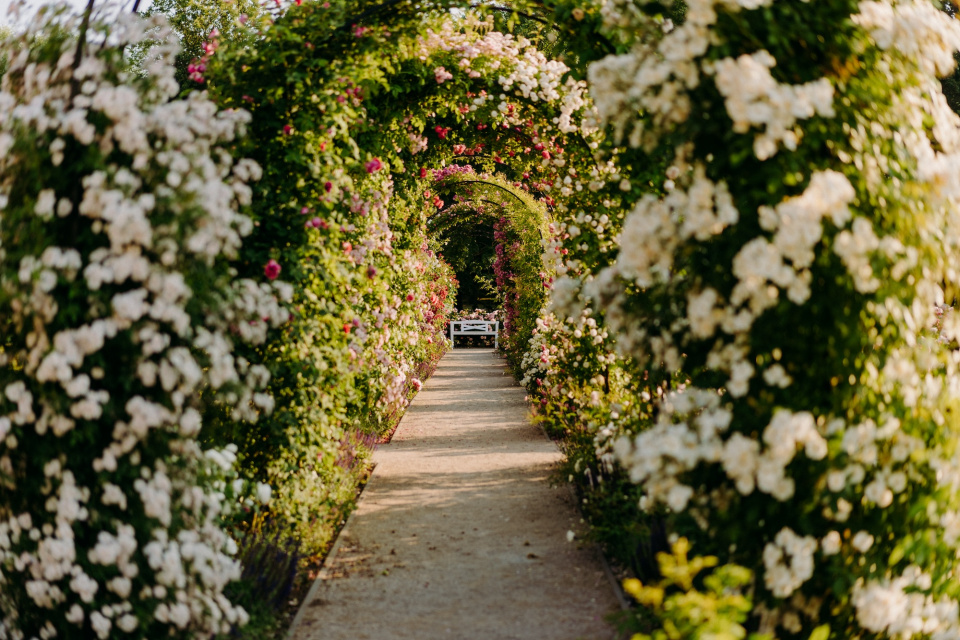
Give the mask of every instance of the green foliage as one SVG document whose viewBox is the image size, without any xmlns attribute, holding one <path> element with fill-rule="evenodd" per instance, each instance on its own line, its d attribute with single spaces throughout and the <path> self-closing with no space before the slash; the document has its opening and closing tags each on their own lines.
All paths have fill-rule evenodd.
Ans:
<svg viewBox="0 0 960 640">
<path fill-rule="evenodd" d="M 201 442 L 212 447 L 235 442 L 247 482 L 268 482 L 275 490 L 269 513 L 313 555 L 321 553 L 350 510 L 374 440 L 391 432 L 416 388 L 447 348 L 442 333 L 457 293 L 494 279 L 507 324 L 501 348 L 536 402 L 538 418 L 562 443 L 596 540 L 644 581 L 663 573 L 659 587 L 628 580 L 626 587 L 645 607 L 641 639 L 744 638 L 773 610 L 788 636 L 824 640 L 832 630 L 851 638 L 868 636 L 855 614 L 854 594 L 919 565 L 931 573 L 923 597 L 954 598 L 955 549 L 937 532 L 955 514 L 951 487 L 937 485 L 938 471 L 955 453 L 956 403 L 937 386 L 952 365 L 940 349 L 915 344 L 935 287 L 956 275 L 938 259 L 955 234 L 938 228 L 956 202 L 932 196 L 938 187 L 905 144 L 937 137 L 936 113 L 921 107 L 904 117 L 904 104 L 927 104 L 933 94 L 914 67 L 924 61 L 880 48 L 853 18 L 854 0 L 814 4 L 552 1 L 466 9 L 466 3 L 347 0 L 295 4 L 269 15 L 251 2 L 156 1 L 151 13 L 169 15 L 182 43 L 177 77 L 187 88 L 186 63 L 205 55 L 205 81 L 220 108 L 250 111 L 249 135 L 230 141 L 230 154 L 254 158 L 264 173 L 251 192 L 252 233 L 228 268 L 187 268 L 195 316 L 216 303 L 224 275 L 257 282 L 278 276 L 292 286 L 291 319 L 262 342 L 237 349 L 237 362 L 267 367 L 274 413 L 255 427 L 236 418 L 233 405 L 196 399 L 205 416 Z M 775 235 L 768 212 L 798 199 L 825 173 L 852 187 L 846 211 L 890 241 L 854 273 L 839 247 L 850 238 L 841 215 L 816 226 L 809 265 L 793 255 L 783 269 L 742 276 L 742 250 Z M 839 98 L 792 123 L 772 153 L 756 151 L 765 129 L 738 121 L 719 82 L 721 65 L 759 55 L 761 49 L 775 59 L 765 91 L 822 80 Z M 809 418 L 823 457 L 794 445 L 783 468 L 792 499 L 775 498 L 752 471 L 748 491 L 720 461 L 734 434 L 756 444 L 756 457 L 777 447 L 762 435 L 783 410 Z M 908 455 L 909 479 L 883 509 L 864 492 L 869 480 L 888 482 L 906 465 L 892 440 L 878 444 L 874 461 L 860 460 L 844 433 L 893 424 L 920 452 Z M 774 547 L 788 530 L 817 567 L 786 595 L 770 582 L 760 548 Z M 14 150 L 25 157 L 18 170 L 36 192 L 45 180 L 65 193 L 80 174 L 44 175 L 45 142 L 18 138 Z M 751 313 L 749 329 L 696 329 L 694 297 L 708 290 L 732 313 Z M 907 382 L 876 383 L 906 352 L 924 388 L 912 396 Z M 26 214 L 8 229 L 24 247 L 39 251 L 46 227 Z M 683 229 L 720 209 L 721 184 L 737 219 L 688 233 Z M 590 76 L 604 129 L 579 126 L 591 105 L 580 81 Z M 114 152 L 107 146 L 87 148 L 71 171 L 86 171 Z M 32 43 L 38 56 L 52 56 L 67 36 L 54 32 Z M 690 40 L 664 53 L 656 48 L 685 24 Z M 784 269 L 806 279 L 807 298 L 782 284 Z M 691 56 L 669 74 L 635 71 L 648 59 L 667 66 Z M 85 308 L 78 297 L 60 306 L 62 322 L 80 316 Z M 957 108 L 957 78 L 942 80 L 947 102 Z M 654 563 L 670 532 L 688 536 Z M 880 275 L 874 290 L 858 285 L 859 272 Z M 778 367 L 791 382 L 778 386 L 763 377 Z M 875 536 L 863 551 L 852 550 L 857 532 Z M 81 228 L 61 232 L 79 242 L 96 242 Z M 214 28 L 219 32 L 217 53 L 203 45 Z M 25 341 L 21 327 L 10 327 L 3 339 Z M 837 469 L 844 474 L 841 488 L 825 490 Z M 660 467 L 641 458 L 662 446 Z M 688 540 L 708 556 L 687 560 Z M 653 76 L 668 84 L 632 89 Z M 238 402 L 269 406 L 265 394 Z M 485 33 L 491 27 L 510 32 L 520 40 Z M 928 145 L 932 159 L 950 140 Z M 837 554 L 819 545 L 837 537 Z"/>
<path fill-rule="evenodd" d="M 192 61 L 202 59 L 205 54 L 204 45 L 208 42 L 225 41 L 234 46 L 255 46 L 257 28 L 263 26 L 266 15 L 262 4 L 256 0 L 152 0 L 145 16 L 163 15 L 178 36 L 181 48 L 176 59 L 176 79 L 181 87 L 196 87 L 196 82 L 190 79 L 187 68 Z M 215 32 L 217 36 L 210 37 Z"/>
<path fill-rule="evenodd" d="M 768 634 L 748 633 L 744 625 L 753 607 L 751 599 L 745 592 L 749 591 L 753 580 L 752 572 L 744 567 L 728 564 L 717 567 L 720 561 L 714 556 L 688 558 L 690 545 L 686 538 L 680 538 L 673 544 L 671 553 L 659 553 L 658 558 L 662 579 L 657 585 L 645 586 L 637 579 L 626 579 L 623 584 L 624 590 L 643 607 L 642 615 L 655 627 L 650 633 L 635 633 L 631 640 L 772 640 Z"/>
<path fill-rule="evenodd" d="M 0 41 L 8 40 L 13 36 L 14 32 L 11 27 L 4 25 L 0 25 Z M 6 72 L 8 64 L 8 54 L 6 52 L 6 48 L 4 48 L 5 52 L 0 57 L 0 80 Z"/>
</svg>

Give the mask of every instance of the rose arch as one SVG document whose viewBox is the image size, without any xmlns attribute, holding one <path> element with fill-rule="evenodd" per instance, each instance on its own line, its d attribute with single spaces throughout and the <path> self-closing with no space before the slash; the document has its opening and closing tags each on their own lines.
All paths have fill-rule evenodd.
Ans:
<svg viewBox="0 0 960 640">
<path fill-rule="evenodd" d="M 794 4 L 757 0 L 689 0 L 685 3 L 549 1 L 514 7 L 300 0 L 253 17 L 229 37 L 212 33 L 182 95 L 174 80 L 175 40 L 163 20 L 53 9 L 0 43 L 0 638 L 211 636 L 241 627 L 248 618 L 241 565 L 258 567 L 251 541 L 266 520 L 281 526 L 309 556 L 323 550 L 349 510 L 372 442 L 387 433 L 446 348 L 443 333 L 458 286 L 440 246 L 471 225 L 493 228 L 493 283 L 504 306 L 507 336 L 502 349 L 550 433 L 560 438 L 587 517 L 607 552 L 637 577 L 624 585 L 646 612 L 634 618 L 687 634 L 758 632 L 784 637 L 954 637 L 959 631 L 955 561 L 960 540 L 957 321 L 948 310 L 959 289 L 960 125 L 936 79 L 952 71 L 960 37 L 956 22 L 919 0 Z M 707 620 L 690 610 L 691 594 L 710 604 Z"/>
</svg>

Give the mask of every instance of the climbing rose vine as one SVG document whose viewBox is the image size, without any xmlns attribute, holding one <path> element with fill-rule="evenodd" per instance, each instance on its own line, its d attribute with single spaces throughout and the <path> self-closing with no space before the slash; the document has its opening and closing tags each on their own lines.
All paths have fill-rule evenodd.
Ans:
<svg viewBox="0 0 960 640">
<path fill-rule="evenodd" d="M 589 68 L 590 92 L 612 139 L 630 153 L 672 158 L 656 193 L 631 195 L 615 261 L 592 272 L 571 273 L 553 287 L 554 313 L 574 319 L 591 305 L 600 312 L 638 392 L 596 427 L 597 456 L 615 452 L 617 463 L 640 488 L 645 516 L 693 527 L 695 552 L 715 554 L 755 571 L 754 624 L 766 632 L 802 638 L 825 622 L 837 637 L 955 635 L 960 627 L 954 586 L 957 550 L 956 353 L 919 339 L 936 321 L 936 306 L 957 293 L 957 186 L 960 182 L 960 122 L 943 97 L 937 77 L 951 71 L 960 42 L 960 25 L 926 2 L 836 2 L 813 4 L 699 0 L 688 2 L 684 23 L 674 26 L 630 3 L 613 0 L 602 5 L 603 29 L 630 49 L 594 62 Z M 530 377 L 538 377 L 556 357 L 546 343 L 538 342 L 541 366 L 531 357 Z"/>
<path fill-rule="evenodd" d="M 78 43 L 79 21 L 60 10 L 42 11 L 24 34 L 0 44 L 9 65 L 0 83 L 0 302 L 3 339 L 0 372 L 0 638 L 209 637 L 243 623 L 248 615 L 223 595 L 226 584 L 240 576 L 235 544 L 220 526 L 242 486 L 233 484 L 234 448 L 204 451 L 196 441 L 207 411 L 216 405 L 234 420 L 251 420 L 274 403 L 261 389 L 269 376 L 264 367 L 233 357 L 237 341 L 258 342 L 289 317 L 279 301 L 291 294 L 287 285 L 234 278 L 228 260 L 235 257 L 252 224 L 237 208 L 247 204 L 260 167 L 249 161 L 233 161 L 227 150 L 249 117 L 241 111 L 219 111 L 201 92 L 177 101 L 172 62 L 176 42 L 162 20 L 92 16 Z M 155 42 L 142 76 L 131 73 L 124 59 L 124 49 L 148 37 Z"/>
</svg>

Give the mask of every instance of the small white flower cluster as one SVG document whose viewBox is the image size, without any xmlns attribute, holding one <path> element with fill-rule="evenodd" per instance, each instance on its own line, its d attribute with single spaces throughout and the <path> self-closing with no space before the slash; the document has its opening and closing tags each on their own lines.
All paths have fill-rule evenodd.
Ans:
<svg viewBox="0 0 960 640">
<path fill-rule="evenodd" d="M 960 27 L 955 20 L 948 17 L 935 6 L 922 0 L 900 0 L 894 3 L 869 0 L 859 2 L 859 14 L 853 16 L 853 21 L 870 32 L 877 46 L 886 50 L 896 50 L 911 58 L 929 75 L 940 77 L 949 75 L 956 65 L 954 54 L 960 47 Z"/>
<path fill-rule="evenodd" d="M 948 598 L 935 599 L 927 594 L 932 585 L 932 577 L 915 565 L 911 565 L 899 576 L 876 581 L 860 581 L 854 588 L 852 599 L 858 622 L 864 629 L 889 636 L 907 638 L 920 636 L 942 638 L 956 637 L 960 632 L 960 610 L 956 601 Z"/>
<path fill-rule="evenodd" d="M 771 241 L 762 236 L 747 242 L 733 260 L 732 270 L 739 280 L 731 295 L 731 302 L 737 306 L 747 303 L 754 318 L 776 303 L 777 297 L 768 286 L 771 282 L 786 291 L 789 299 L 796 304 L 803 304 L 810 296 L 811 267 L 815 258 L 814 249 L 821 240 L 823 233 L 823 220 L 830 219 L 837 228 L 842 228 L 851 218 L 847 207 L 854 198 L 855 193 L 847 178 L 834 170 L 812 174 L 807 188 L 801 196 L 787 199 L 775 207 L 759 207 L 760 227 L 775 234 Z"/>
<path fill-rule="evenodd" d="M 427 34 L 420 39 L 418 51 L 421 60 L 425 60 L 439 52 L 449 52 L 457 57 L 456 67 L 465 70 L 470 78 L 478 78 L 486 74 L 498 74 L 498 82 L 504 91 L 511 91 L 534 103 L 559 103 L 559 112 L 552 122 L 561 133 L 571 133 L 580 130 L 577 115 L 587 108 L 586 83 L 568 77 L 569 67 L 559 60 L 547 58 L 530 40 L 496 31 L 480 32 L 493 26 L 491 22 L 481 22 L 469 15 L 465 29 L 460 23 L 448 20 L 443 22 L 439 30 L 428 29 Z M 438 83 L 451 79 L 453 75 L 441 65 L 434 72 Z M 482 95 L 474 103 L 473 107 L 482 106 L 487 100 Z"/>
<path fill-rule="evenodd" d="M 643 485 L 648 505 L 663 503 L 676 512 L 684 511 L 694 493 L 693 488 L 682 483 L 679 476 L 705 462 L 719 462 L 724 454 L 724 445 L 720 434 L 729 428 L 732 413 L 721 405 L 721 398 L 715 391 L 688 388 L 668 394 L 661 402 L 659 416 L 655 425 L 631 438 L 623 436 L 614 443 L 614 451 L 617 458 L 629 473 L 632 481 Z"/>
<path fill-rule="evenodd" d="M 759 209 L 760 227 L 774 237 L 759 236 L 744 245 L 733 258 L 730 269 L 738 279 L 727 305 L 714 288 L 687 291 L 687 325 L 694 338 L 705 339 L 712 337 L 718 328 L 733 336 L 749 331 L 757 317 L 778 302 L 780 288 L 796 304 L 803 304 L 809 297 L 814 248 L 822 240 L 824 219 L 830 219 L 836 227 L 843 228 L 851 220 L 848 206 L 855 194 L 848 180 L 840 173 L 828 171 L 814 174 L 804 194 L 784 201 L 774 207 L 764 206 Z M 626 220 L 620 238 L 622 248 L 615 267 L 600 277 L 609 282 L 614 275 L 629 279 L 644 287 L 673 278 L 673 255 L 681 243 L 693 240 L 704 241 L 739 221 L 739 214 L 723 182 L 714 185 L 697 166 L 689 189 L 675 189 L 661 200 L 649 195 L 643 197 Z M 844 230 L 837 241 L 836 250 L 844 255 L 855 277 L 873 276 L 862 266 L 865 259 L 869 268 L 869 249 L 859 253 L 849 250 Z M 730 358 L 741 351 L 721 344 L 714 357 L 716 363 L 730 371 L 747 366 L 740 357 Z M 674 342 L 670 335 L 663 335 L 654 349 L 654 357 L 670 357 L 666 352 Z M 780 386 L 789 383 L 780 368 L 765 376 L 770 384 Z M 738 396 L 746 392 L 747 374 L 729 388 Z M 634 344 L 643 337 L 625 336 L 624 344 Z"/>
<path fill-rule="evenodd" d="M 660 132 L 670 131 L 676 124 L 685 122 L 690 116 L 691 106 L 687 91 L 697 87 L 702 79 L 699 59 L 704 56 L 711 44 L 711 30 L 717 19 L 716 7 L 721 6 L 728 10 L 753 9 L 771 4 L 773 0 L 688 0 L 686 18 L 683 24 L 671 30 L 664 30 L 654 17 L 640 14 L 634 10 L 624 13 L 623 4 L 617 0 L 607 0 L 603 9 L 616 36 L 629 31 L 651 34 L 651 37 L 635 39 L 630 53 L 609 56 L 591 64 L 588 71 L 590 92 L 601 118 L 613 127 L 615 140 L 619 142 L 626 136 L 631 146 L 652 149 L 660 138 Z M 650 120 L 650 126 L 636 117 L 638 111 L 646 113 Z"/>
<path fill-rule="evenodd" d="M 795 490 L 794 480 L 786 476 L 786 469 L 795 456 L 799 447 L 803 448 L 806 457 L 812 460 L 821 460 L 827 455 L 827 443 L 817 430 L 812 416 L 807 412 L 793 413 L 786 410 L 779 410 L 765 429 L 762 438 L 765 447 L 762 453 L 758 453 L 758 443 L 736 432 L 724 445 L 723 466 L 729 477 L 735 481 L 737 489 L 745 495 L 751 492 L 753 486 L 781 501 L 790 500 Z"/>
<path fill-rule="evenodd" d="M 234 281 L 226 260 L 235 257 L 253 222 L 237 210 L 251 199 L 247 181 L 259 177 L 260 168 L 248 160 L 234 164 L 226 150 L 248 117 L 242 112 L 219 112 L 203 93 L 172 101 L 178 90 L 173 77 L 174 36 L 161 20 L 93 13 L 84 48 L 68 37 L 55 52 L 46 38 L 53 28 L 76 33 L 78 19 L 53 9 L 40 14 L 21 38 L 2 45 L 10 64 L 0 84 L 0 275 L 6 295 L 0 318 L 9 331 L 9 346 L 0 363 L 0 432 L 0 467 L 9 490 L 0 504 L 0 569 L 5 587 L 18 593 L 0 597 L 0 636 L 54 638 L 61 629 L 73 636 L 108 638 L 120 632 L 205 638 L 244 623 L 248 614 L 225 598 L 224 587 L 241 575 L 233 541 L 218 525 L 225 508 L 220 487 L 232 472 L 204 454 L 196 441 L 202 422 L 198 398 L 233 406 L 236 417 L 251 418 L 272 406 L 272 398 L 260 392 L 270 376 L 265 368 L 234 357 L 234 341 L 263 342 L 267 328 L 281 325 L 289 316 L 280 303 L 291 295 L 288 285 Z M 147 39 L 159 43 L 148 55 L 145 76 L 128 72 L 124 49 Z M 28 165 L 42 178 L 26 178 L 22 168 Z"/>
<path fill-rule="evenodd" d="M 783 598 L 788 597 L 813 575 L 814 569 L 813 555 L 817 549 L 817 540 L 810 536 L 800 536 L 785 526 L 775 537 L 773 541 L 765 545 L 763 552 L 763 560 L 765 568 L 764 579 L 765 585 L 776 597 Z"/>
<path fill-rule="evenodd" d="M 758 159 L 765 160 L 775 155 L 779 144 L 790 150 L 795 150 L 803 132 L 794 128 L 797 120 L 810 118 L 815 115 L 830 117 L 834 116 L 833 101 L 833 86 L 824 78 L 801 85 L 787 85 L 778 83 L 769 72 L 777 62 L 767 51 L 762 50 L 755 53 L 737 58 L 726 58 L 713 63 L 712 69 L 718 91 L 724 98 L 728 114 L 733 122 L 733 130 L 738 133 L 746 133 L 751 127 L 763 129 L 756 137 L 754 143 L 754 151 Z"/>
<path fill-rule="evenodd" d="M 705 241 L 739 220 L 739 214 L 724 183 L 715 184 L 706 177 L 704 167 L 696 166 L 689 190 L 676 189 L 661 200 L 653 195 L 644 195 L 626 219 L 620 235 L 620 245 L 629 248 L 618 255 L 617 266 L 619 273 L 643 287 L 668 279 L 672 268 L 672 256 L 678 245 L 692 238 Z"/>
<path fill-rule="evenodd" d="M 615 453 L 635 483 L 643 484 L 649 503 L 663 502 L 675 511 L 682 511 L 693 494 L 693 488 L 682 484 L 681 476 L 702 464 L 720 464 L 741 494 L 749 496 L 756 488 L 780 501 L 788 500 L 795 494 L 794 480 L 786 475 L 786 470 L 800 449 L 810 460 L 821 460 L 827 455 L 827 443 L 817 430 L 813 417 L 808 413 L 779 410 L 764 430 L 761 443 L 734 431 L 725 441 L 722 436 L 730 425 L 733 415 L 730 410 L 720 405 L 721 397 L 716 392 L 688 387 L 682 391 L 669 393 L 659 404 L 659 419 L 655 425 L 631 438 L 624 436 L 615 441 Z"/>
</svg>

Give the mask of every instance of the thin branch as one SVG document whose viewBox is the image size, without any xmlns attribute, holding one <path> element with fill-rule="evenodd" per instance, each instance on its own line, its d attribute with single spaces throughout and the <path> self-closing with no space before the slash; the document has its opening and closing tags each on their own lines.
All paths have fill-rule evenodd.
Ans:
<svg viewBox="0 0 960 640">
<path fill-rule="evenodd" d="M 132 12 L 133 13 L 138 13 L 138 10 L 140 3 L 141 0 L 135 0 L 133 5 Z"/>
<path fill-rule="evenodd" d="M 84 46 L 86 45 L 86 37 L 89 26 L 90 19 L 95 0 L 88 0 L 81 22 L 77 46 L 75 53 L 75 58 L 73 62 L 73 69 L 75 70 L 79 67 Z"/>
<path fill-rule="evenodd" d="M 466 184 L 480 184 L 496 188 L 510 195 L 514 198 L 522 203 L 526 207 L 530 206 L 525 200 L 509 189 L 492 181 L 479 180 L 459 180 L 443 186 L 451 188 L 455 186 Z"/>
<path fill-rule="evenodd" d="M 86 45 L 86 38 L 93 7 L 96 0 L 88 0 L 88 2 L 82 18 L 74 60 L 72 66 L 72 71 L 76 71 L 80 65 L 84 48 Z M 75 75 L 74 75 L 71 81 L 71 99 L 79 93 L 80 85 Z"/>
</svg>

